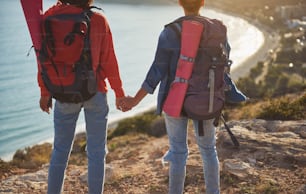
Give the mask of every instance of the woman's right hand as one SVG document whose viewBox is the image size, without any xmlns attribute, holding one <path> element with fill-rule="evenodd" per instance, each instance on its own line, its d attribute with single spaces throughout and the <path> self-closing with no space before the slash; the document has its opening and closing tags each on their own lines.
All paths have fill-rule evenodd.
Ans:
<svg viewBox="0 0 306 194">
<path fill-rule="evenodd" d="M 39 103 L 40 103 L 40 107 L 42 111 L 47 113 L 50 114 L 50 109 L 52 109 L 52 100 L 51 96 L 41 96 Z"/>
</svg>

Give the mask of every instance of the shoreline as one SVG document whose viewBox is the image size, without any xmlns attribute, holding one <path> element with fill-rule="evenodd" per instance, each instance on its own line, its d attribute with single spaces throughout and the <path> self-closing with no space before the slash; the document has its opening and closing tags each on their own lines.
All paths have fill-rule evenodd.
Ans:
<svg viewBox="0 0 306 194">
<path fill-rule="evenodd" d="M 256 21 L 252 21 L 251 18 L 247 18 L 241 15 L 235 14 L 222 9 L 211 6 L 207 6 L 203 9 L 210 9 L 222 13 L 240 18 L 245 20 L 249 23 L 254 26 L 263 33 L 264 37 L 264 42 L 261 46 L 255 53 L 248 57 L 242 62 L 236 66 L 236 68 L 232 70 L 231 74 L 232 78 L 236 81 L 240 77 L 247 75 L 251 68 L 257 65 L 257 62 L 266 60 L 268 56 L 267 55 L 270 49 L 274 49 L 277 45 L 277 41 L 276 36 L 271 37 L 269 34 L 273 29 L 267 29 L 267 26 L 264 26 Z M 109 121 L 108 125 L 107 130 L 111 130 L 115 128 L 119 122 L 125 119 L 133 117 L 155 109 L 155 105 L 147 108 L 135 113 L 136 114 L 129 115 Z M 85 134 L 85 130 L 83 124 L 77 130 L 75 135 L 81 135 Z M 6 161 L 11 161 L 16 151 L 15 152 L 0 159 Z M 40 145 L 44 143 L 51 143 L 52 145 L 53 138 L 40 142 L 29 147 L 35 146 L 36 145 Z"/>
<path fill-rule="evenodd" d="M 234 80 L 232 81 L 236 81 L 240 78 L 247 75 L 253 67 L 255 67 L 259 61 L 265 61 L 268 59 L 270 50 L 274 50 L 279 44 L 279 35 L 271 28 L 251 18 L 233 12 L 229 10 L 224 9 L 214 6 L 210 5 L 206 5 L 205 8 L 213 10 L 217 12 L 220 12 L 225 14 L 228 15 L 242 19 L 246 21 L 250 24 L 254 26 L 260 31 L 263 33 L 264 41 L 262 45 L 260 47 L 256 52 L 249 56 L 239 64 L 233 69 L 231 71 L 231 78 Z"/>
</svg>

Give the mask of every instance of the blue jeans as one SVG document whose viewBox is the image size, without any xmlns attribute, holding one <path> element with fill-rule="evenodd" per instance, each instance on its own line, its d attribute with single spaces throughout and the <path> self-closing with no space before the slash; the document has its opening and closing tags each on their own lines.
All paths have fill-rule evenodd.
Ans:
<svg viewBox="0 0 306 194">
<path fill-rule="evenodd" d="M 107 117 L 109 111 L 106 94 L 98 92 L 94 97 L 83 103 L 74 104 L 72 103 L 62 103 L 58 101 L 55 102 L 54 113 L 54 145 L 50 163 L 48 179 L 48 194 L 59 194 L 62 190 L 65 171 L 70 154 L 75 134 L 76 123 L 80 112 L 83 107 L 84 111 L 86 126 L 87 149 L 88 167 L 88 186 L 90 194 L 102 194 L 104 183 L 104 168 L 106 151 L 107 123 Z"/>
<path fill-rule="evenodd" d="M 182 194 L 184 189 L 184 184 L 186 173 L 186 163 L 188 155 L 187 133 L 188 119 L 184 117 L 176 118 L 169 116 L 166 113 L 165 117 L 167 132 L 169 140 L 169 149 L 163 158 L 164 162 L 169 162 L 169 194 Z M 219 163 L 216 148 L 216 140 L 215 135 L 216 129 L 213 124 L 213 120 L 209 120 L 203 121 L 204 136 L 199 136 L 198 129 L 198 122 L 193 119 L 193 124 L 197 143 L 199 148 L 203 163 L 204 175 L 206 190 L 206 194 L 219 194 L 220 192 Z"/>
</svg>

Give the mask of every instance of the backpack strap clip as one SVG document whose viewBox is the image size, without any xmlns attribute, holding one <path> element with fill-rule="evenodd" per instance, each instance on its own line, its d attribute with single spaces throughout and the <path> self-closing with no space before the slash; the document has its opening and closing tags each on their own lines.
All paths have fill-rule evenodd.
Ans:
<svg viewBox="0 0 306 194">
<path fill-rule="evenodd" d="M 186 56 L 181 54 L 180 56 L 180 60 L 181 59 L 188 62 L 193 63 L 195 62 L 195 58 Z"/>
<path fill-rule="evenodd" d="M 184 83 L 188 84 L 188 80 L 181 77 L 178 77 L 176 76 L 173 82 L 174 83 Z"/>
</svg>

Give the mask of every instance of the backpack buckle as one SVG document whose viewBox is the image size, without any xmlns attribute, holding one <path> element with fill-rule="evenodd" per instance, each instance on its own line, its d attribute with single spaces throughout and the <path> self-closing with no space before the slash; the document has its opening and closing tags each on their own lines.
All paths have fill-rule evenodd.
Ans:
<svg viewBox="0 0 306 194">
<path fill-rule="evenodd" d="M 195 58 L 186 56 L 181 54 L 180 56 L 180 60 L 181 59 L 188 62 L 193 63 L 195 60 Z"/>
<path fill-rule="evenodd" d="M 174 83 L 184 83 L 188 84 L 188 80 L 181 77 L 178 77 L 176 76 L 173 82 Z"/>
</svg>

